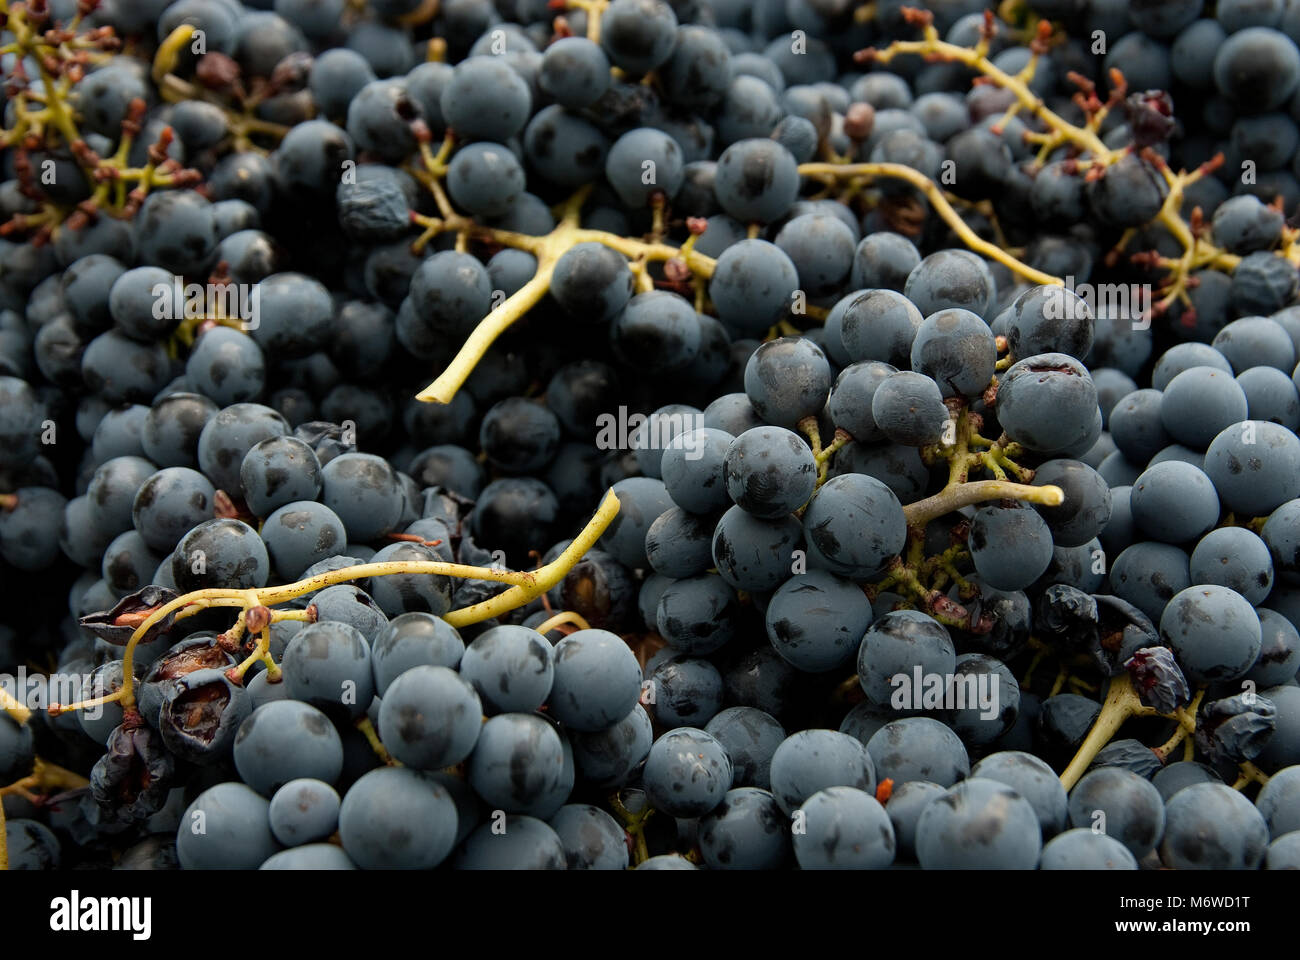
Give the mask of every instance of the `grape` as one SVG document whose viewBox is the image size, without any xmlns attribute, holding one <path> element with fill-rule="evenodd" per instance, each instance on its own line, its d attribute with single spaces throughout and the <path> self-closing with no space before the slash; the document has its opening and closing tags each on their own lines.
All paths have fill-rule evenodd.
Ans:
<svg viewBox="0 0 1300 960">
<path fill-rule="evenodd" d="M 468 139 L 503 142 L 521 131 L 531 111 L 532 99 L 529 85 L 501 58 L 490 56 L 472 56 L 457 64 L 440 97 L 441 112 L 446 124 Z"/>
<path fill-rule="evenodd" d="M 504 625 L 484 631 L 466 647 L 460 666 L 461 675 L 473 686 L 489 711 L 496 713 L 526 713 L 538 709 L 551 694 L 554 672 L 552 648 L 540 634 L 533 630 L 518 626 Z"/>
<path fill-rule="evenodd" d="M 261 794 L 271 796 L 287 782 L 300 778 L 309 778 L 331 783 L 337 782 L 343 766 L 343 748 L 337 732 L 320 710 L 297 700 L 276 700 L 258 707 L 241 723 L 234 742 L 234 762 L 241 778 Z"/>
<path fill-rule="evenodd" d="M 803 532 L 799 520 L 792 516 L 769 520 L 754 517 L 739 507 L 732 507 L 719 519 L 712 541 L 713 560 L 722 578 L 738 590 L 761 591 L 774 589 L 788 577 L 794 552 L 803 541 Z"/>
<path fill-rule="evenodd" d="M 1020 360 L 1009 369 L 999 384 L 997 399 L 997 416 L 1004 429 L 1012 439 L 1044 453 L 1053 453 L 1067 450 L 1087 437 L 1097 414 L 1096 390 L 1086 369 L 1077 361 L 1063 354 L 1049 353 Z"/>
<path fill-rule="evenodd" d="M 662 192 L 671 198 L 683 184 L 685 160 L 681 148 L 674 139 L 662 131 L 642 126 L 624 134 L 613 143 L 605 159 L 605 175 L 622 202 L 629 207 L 646 207 L 654 194 Z"/>
<path fill-rule="evenodd" d="M 594 322 L 612 319 L 628 304 L 633 292 L 633 277 L 624 257 L 602 244 L 588 242 L 574 245 L 562 255 L 556 264 L 551 286 L 552 296 L 570 313 Z"/>
<path fill-rule="evenodd" d="M 1232 306 L 1241 314 L 1268 314 L 1280 309 L 1294 299 L 1297 288 L 1297 271 L 1287 262 L 1270 252 L 1261 251 L 1246 255 L 1234 270 L 1229 294 Z"/>
<path fill-rule="evenodd" d="M 564 749 L 559 735 L 548 722 L 533 714 L 501 713 L 484 723 L 469 763 L 469 781 L 475 792 L 488 804 L 513 813 L 528 808 L 558 786 L 564 765 Z"/>
<path fill-rule="evenodd" d="M 1037 512 L 1019 504 L 1013 507 L 988 506 L 978 509 L 972 519 L 969 540 L 971 557 L 982 580 L 997 589 L 1014 591 L 1026 588 L 1045 572 L 1052 560 L 1052 534 L 1047 524 Z"/>
<path fill-rule="evenodd" d="M 752 787 L 740 787 L 728 791 L 720 804 L 700 821 L 699 834 L 700 849 L 706 865 L 713 869 L 753 870 L 779 868 L 789 858 L 790 844 L 785 818 L 775 800 L 768 791 Z"/>
<path fill-rule="evenodd" d="M 309 624 L 293 636 L 285 650 L 283 662 L 285 681 L 292 696 L 310 703 L 332 714 L 357 718 L 365 713 L 373 696 L 373 678 L 371 669 L 369 643 L 355 627 L 336 621 L 323 621 Z"/>
<path fill-rule="evenodd" d="M 791 815 L 814 794 L 829 787 L 851 787 L 873 794 L 877 780 L 873 762 L 865 746 L 850 736 L 831 730 L 810 729 L 793 734 L 778 747 L 772 758 L 770 772 L 773 794 L 777 803 L 787 816 Z"/>
<path fill-rule="evenodd" d="M 1186 787 L 1170 798 L 1165 808 L 1165 829 L 1160 845 L 1160 857 L 1166 866 L 1177 869 L 1257 869 L 1263 859 L 1268 843 L 1268 827 L 1258 810 L 1239 793 L 1220 783 L 1201 783 Z"/>
<path fill-rule="evenodd" d="M 333 787 L 321 781 L 307 778 L 290 781 L 275 792 L 271 799 L 268 813 L 271 830 L 279 842 L 291 848 L 326 840 L 337 828 L 341 800 Z"/>
<path fill-rule="evenodd" d="M 983 392 L 992 378 L 997 357 L 993 334 L 982 318 L 967 310 L 956 308 L 940 310 L 927 316 L 917 331 L 911 350 L 911 368 L 937 381 L 944 396 L 974 396 Z"/>
<path fill-rule="evenodd" d="M 447 172 L 447 189 L 452 201 L 473 215 L 500 216 L 508 211 L 513 201 L 521 195 L 525 186 L 525 174 L 514 154 L 498 143 L 472 143 L 459 150 L 452 159 Z"/>
<path fill-rule="evenodd" d="M 1136 525 L 1154 539 L 1169 543 L 1182 543 L 1198 539 L 1217 523 L 1220 509 L 1216 486 L 1206 474 L 1192 465 L 1178 461 L 1166 461 L 1155 465 L 1141 474 L 1133 484 L 1130 500 L 1132 515 Z"/>
<path fill-rule="evenodd" d="M 1031 804 L 1012 788 L 992 780 L 973 778 L 956 785 L 926 806 L 917 824 L 915 841 L 918 858 L 923 869 L 1033 869 L 1038 863 L 1042 845 L 1039 823 Z"/>
<path fill-rule="evenodd" d="M 1097 768 L 1085 775 L 1071 791 L 1069 804 L 1070 820 L 1074 827 L 1098 829 L 1122 843 L 1137 860 L 1143 858 L 1155 848 L 1165 827 L 1165 808 L 1160 795 L 1147 780 L 1128 770 L 1113 766 Z"/>
<path fill-rule="evenodd" d="M 1014 789 L 1032 805 L 1038 817 L 1045 842 L 1066 830 L 1069 810 L 1066 792 L 1052 769 L 1040 758 L 1022 751 L 1003 751 L 989 755 L 975 764 L 970 773 L 972 777 L 998 781 Z"/>
<path fill-rule="evenodd" d="M 142 344 L 132 340 L 116 330 L 110 330 L 95 337 L 87 345 L 81 357 L 81 374 L 86 386 L 112 404 L 143 401 L 156 393 L 165 385 L 169 371 L 165 347 L 158 343 Z"/>
<path fill-rule="evenodd" d="M 159 266 L 178 274 L 201 273 L 220 238 L 210 202 L 191 190 L 163 190 L 148 194 L 135 219 L 135 236 L 139 257 L 145 263 Z"/>
<path fill-rule="evenodd" d="M 1262 603 L 1271 588 L 1273 579 L 1273 567 L 1268 548 L 1260 538 L 1245 528 L 1227 527 L 1211 531 L 1199 541 L 1190 558 L 1190 574 L 1193 582 L 1199 584 L 1215 584 L 1231 588 L 1253 604 Z"/>
<path fill-rule="evenodd" d="M 921 691 L 910 691 L 914 702 L 904 702 L 907 691 L 893 681 L 900 673 L 910 686 L 915 669 L 919 668 L 923 674 L 950 675 L 956 668 L 955 650 L 946 628 L 929 616 L 918 611 L 896 610 L 877 617 L 863 636 L 858 654 L 858 670 L 859 682 L 869 701 L 882 708 L 888 703 L 897 713 L 920 713 Z"/>
<path fill-rule="evenodd" d="M 255 342 L 243 333 L 224 327 L 216 327 L 201 336 L 186 365 L 186 374 L 197 389 L 220 404 L 227 405 L 256 399 L 263 393 L 265 369 L 262 351 Z"/>
<path fill-rule="evenodd" d="M 755 787 L 766 790 L 770 787 L 770 764 L 775 751 L 786 738 L 785 730 L 772 716 L 756 708 L 744 706 L 726 708 L 709 720 L 704 729 L 723 745 L 733 765 L 733 787 Z"/>
<path fill-rule="evenodd" d="M 659 632 L 670 646 L 687 654 L 702 656 L 716 651 L 732 639 L 735 633 L 734 619 L 739 609 L 737 598 L 731 587 L 719 575 L 706 573 L 673 582 L 661 593 L 656 612 L 655 622 Z"/>
<path fill-rule="evenodd" d="M 271 571 L 267 547 L 254 530 L 239 520 L 219 518 L 201 522 L 182 537 L 172 554 L 172 575 L 177 585 L 187 591 L 215 587 L 230 589 L 247 589 L 265 586 Z"/>
<path fill-rule="evenodd" d="M 339 813 L 339 833 L 344 851 L 362 869 L 429 869 L 439 864 L 450 854 L 456 837 L 457 823 L 456 808 L 446 788 L 426 774 L 402 768 L 382 767 L 365 774 L 346 792 Z"/>
<path fill-rule="evenodd" d="M 720 37 L 711 28 L 687 25 L 678 27 L 672 55 L 659 68 L 658 74 L 664 86 L 664 93 L 674 104 L 691 109 L 703 109 L 711 106 L 721 99 L 731 79 L 728 50 Z"/>
<path fill-rule="evenodd" d="M 568 636 L 555 646 L 554 677 L 550 698 L 550 712 L 570 729 L 583 732 L 597 732 L 612 728 L 636 705 L 640 691 L 640 671 L 635 656 L 619 636 L 604 630 L 580 630 Z"/>
<path fill-rule="evenodd" d="M 775 650 L 788 662 L 800 670 L 817 673 L 835 669 L 850 659 L 872 619 L 871 604 L 857 586 L 828 573 L 814 570 L 791 578 L 773 594 L 766 611 L 767 634 Z"/>
<path fill-rule="evenodd" d="M 1060 353 L 1080 359 L 1087 357 L 1093 341 L 1093 314 L 1087 303 L 1072 291 L 1057 286 L 1039 286 L 1031 288 L 1016 298 L 1012 306 L 1013 314 L 1007 329 L 1008 347 L 1014 357 L 1025 357 L 1048 353 Z"/>
<path fill-rule="evenodd" d="M 1237 104 L 1249 104 L 1251 111 L 1265 111 L 1274 109 L 1287 100 L 1300 78 L 1300 54 L 1287 36 L 1275 30 L 1264 27 L 1251 27 L 1232 34 L 1219 48 L 1213 63 L 1214 81 L 1219 92 Z"/>
<path fill-rule="evenodd" d="M 900 368 L 910 366 L 912 346 L 923 320 L 921 313 L 909 299 L 892 289 L 869 289 L 857 295 L 845 309 L 841 334 L 846 351 L 854 361 L 878 360 Z"/>
<path fill-rule="evenodd" d="M 297 501 L 278 508 L 267 517 L 262 529 L 266 552 L 277 573 L 286 580 L 291 580 L 303 574 L 309 567 L 337 553 L 347 541 L 346 533 L 342 522 L 334 512 L 324 505 L 311 501 Z M 173 560 L 174 573 L 177 561 Z"/>
<path fill-rule="evenodd" d="M 790 115 L 781 119 L 772 130 L 771 137 L 792 153 L 798 163 L 810 162 L 814 158 L 819 140 L 816 126 L 810 121 L 802 117 Z M 727 138 L 727 143 L 746 138 L 742 136 L 732 136 Z M 733 82 L 733 87 L 742 78 L 737 77 Z M 762 131 L 752 131 L 751 136 Z"/>
<path fill-rule="evenodd" d="M 817 468 L 812 453 L 802 439 L 790 431 L 779 427 L 758 427 L 745 432 L 731 442 L 724 460 L 724 469 L 728 492 L 736 504 L 755 516 L 766 519 L 773 519 L 789 514 L 806 503 L 816 486 Z"/>
<path fill-rule="evenodd" d="M 1300 804 L 1296 803 L 1297 791 L 1300 791 L 1300 767 L 1292 766 L 1275 772 L 1256 797 L 1256 807 L 1264 819 L 1273 838 L 1279 838 L 1286 834 L 1300 829 Z"/>
<path fill-rule="evenodd" d="M 609 61 L 605 53 L 598 45 L 583 37 L 565 37 L 548 46 L 544 52 L 538 73 L 538 86 L 561 106 L 569 108 L 581 108 L 596 102 L 610 85 Z"/>
<path fill-rule="evenodd" d="M 1134 154 L 1128 154 L 1108 168 L 1099 179 L 1088 184 L 1085 191 L 1090 211 L 1100 220 L 1113 227 L 1132 227 L 1148 221 L 1158 213 L 1167 192 L 1167 185 L 1150 163 Z M 1112 48 L 1112 56 L 1120 56 L 1125 37 Z M 1127 69 L 1126 74 L 1137 84 L 1143 83 Z"/>
<path fill-rule="evenodd" d="M 743 222 L 771 222 L 780 218 L 794 202 L 798 194 L 799 178 L 794 157 L 780 144 L 768 139 L 743 139 L 728 146 L 718 159 L 715 177 L 715 190 L 719 204 L 727 214 Z"/>
<path fill-rule="evenodd" d="M 191 393 L 175 393 L 156 401 L 146 415 L 141 434 L 141 442 L 145 457 L 163 467 L 194 467 L 198 466 L 197 449 L 202 431 L 207 422 L 218 412 L 218 406 L 206 397 Z"/>
<path fill-rule="evenodd" d="M 452 251 L 442 251 L 414 266 L 409 278 L 411 312 L 399 310 L 395 330 L 398 341 L 416 356 L 434 357 L 444 348 L 446 338 L 463 339 L 491 307 L 491 285 L 486 271 L 476 258 Z"/>
<path fill-rule="evenodd" d="M 664 854 L 652 857 L 641 863 L 634 869 L 641 870 L 699 870 L 690 860 L 679 854 Z"/>
<path fill-rule="evenodd" d="M 948 250 L 933 254 L 921 260 L 908 276 L 903 292 L 916 306 L 925 317 L 946 309 L 958 308 L 983 316 L 989 309 L 994 291 L 992 279 L 987 267 L 976 255 L 964 250 Z"/>
<path fill-rule="evenodd" d="M 1061 505 L 1054 507 L 1036 504 L 1035 508 L 1046 521 L 1051 531 L 1054 544 L 1059 547 L 1081 547 L 1088 543 L 1107 527 L 1112 512 L 1112 492 L 1096 471 L 1079 461 L 1058 459 L 1043 463 L 1035 472 L 1034 483 L 1039 486 L 1049 484 L 1060 487 L 1064 491 L 1065 499 Z"/>
<path fill-rule="evenodd" d="M 559 838 L 563 847 L 567 870 L 623 870 L 628 868 L 630 861 L 625 832 L 609 814 L 597 807 L 576 803 L 563 805 L 549 821 L 549 825 Z"/>
<path fill-rule="evenodd" d="M 252 710 L 251 699 L 243 687 L 236 684 L 219 670 L 198 670 L 174 681 L 165 691 L 159 718 L 159 727 L 163 743 L 171 753 L 182 759 L 199 764 L 211 764 L 228 757 L 241 726 Z"/>
<path fill-rule="evenodd" d="M 1046 843 L 1042 852 L 1039 870 L 1138 870 L 1137 860 L 1126 846 L 1118 840 L 1103 833 L 1098 833 L 1089 827 L 1067 830 Z"/>
<path fill-rule="evenodd" d="M 732 781 L 732 767 L 726 752 L 720 743 L 702 729 L 687 727 L 680 727 L 663 734 L 651 747 L 642 776 L 648 800 L 657 809 L 676 817 L 697 817 L 709 813 L 721 803 Z"/>
<path fill-rule="evenodd" d="M 1275 611 L 1257 606 L 1256 610 L 1261 626 L 1261 650 L 1255 664 L 1243 679 L 1252 681 L 1262 688 L 1284 684 L 1300 671 L 1300 635 L 1287 619 Z"/>
<path fill-rule="evenodd" d="M 684 298 L 666 291 L 650 291 L 633 296 L 614 319 L 610 331 L 611 346 L 616 356 L 626 364 L 640 366 L 652 374 L 664 374 L 682 370 L 696 358 L 701 348 L 702 329 L 698 314 Z"/>
<path fill-rule="evenodd" d="M 776 246 L 789 256 L 797 271 L 801 287 L 809 297 L 820 297 L 833 293 L 841 287 L 848 276 L 853 261 L 855 238 L 851 230 L 838 218 L 829 214 L 812 213 L 794 217 L 783 226 L 775 238 Z"/>
<path fill-rule="evenodd" d="M 644 74 L 664 63 L 672 53 L 676 43 L 677 19 L 671 7 L 661 0 L 614 0 L 601 16 L 601 46 L 614 65 L 635 74 Z"/>
<path fill-rule="evenodd" d="M 1229 426 L 1245 419 L 1248 407 L 1244 391 L 1230 376 L 1219 370 L 1207 367 L 1193 367 L 1180 373 L 1170 381 L 1161 398 L 1160 407 L 1161 421 L 1169 435 L 1176 441 L 1198 449 L 1208 446 L 1218 433 Z"/>
<path fill-rule="evenodd" d="M 896 851 L 895 831 L 885 810 L 868 792 L 849 786 L 830 786 L 811 795 L 799 809 L 806 830 L 794 833 L 794 851 L 801 869 L 877 869 L 889 866 L 893 862 Z"/>
<path fill-rule="evenodd" d="M 1230 588 L 1214 585 L 1195 585 L 1179 592 L 1169 602 L 1160 618 L 1161 639 L 1173 649 L 1189 681 L 1199 683 L 1234 680 L 1244 675 L 1251 667 L 1260 653 L 1261 633 L 1258 617 L 1247 600 Z"/>
<path fill-rule="evenodd" d="M 1163 400 L 1161 392 L 1153 389 L 1141 389 L 1120 400 L 1112 410 L 1110 418 L 1110 431 L 1113 439 L 1120 452 L 1133 463 L 1146 463 L 1172 441 L 1161 419 Z"/>
<path fill-rule="evenodd" d="M 709 295 L 722 321 L 732 329 L 746 335 L 761 335 L 784 314 L 799 283 L 799 276 L 795 265 L 780 247 L 761 239 L 741 239 L 721 252 L 709 284 Z"/>
<path fill-rule="evenodd" d="M 0 722 L 0 774 L 11 783 L 22 779 L 30 774 L 35 758 L 32 727 L 25 725 L 20 726 L 7 715 Z"/>
<path fill-rule="evenodd" d="M 902 371 L 890 375 L 881 382 L 872 395 L 870 415 L 884 435 L 896 443 L 917 448 L 940 442 L 951 420 L 950 412 L 944 404 L 938 385 L 929 376 L 909 371 Z"/>
<path fill-rule="evenodd" d="M 1205 472 L 1216 488 L 1226 508 L 1244 516 L 1261 516 L 1271 513 L 1284 503 L 1300 495 L 1300 440 L 1289 429 L 1273 423 L 1250 420 L 1229 426 L 1213 439 L 1207 451 Z"/>
<path fill-rule="evenodd" d="M 1124 549 L 1112 562 L 1109 574 L 1111 586 L 1116 595 L 1138 608 L 1154 622 L 1158 622 L 1169 600 L 1176 594 L 1192 585 L 1189 557 L 1186 552 L 1173 545 L 1151 542 L 1139 542 Z"/>
<path fill-rule="evenodd" d="M 1257 762 L 1263 770 L 1273 771 L 1300 763 L 1300 696 L 1296 696 L 1298 688 L 1287 685 L 1260 690 L 1260 699 L 1266 699 L 1273 703 L 1276 709 L 1275 729 L 1257 758 Z"/>
<path fill-rule="evenodd" d="M 647 682 L 656 720 L 664 726 L 681 727 L 693 722 L 705 723 L 721 710 L 723 694 L 723 680 L 716 667 L 706 660 L 683 657 L 673 657 L 658 665 Z"/>
<path fill-rule="evenodd" d="M 1276 368 L 1265 366 L 1258 366 L 1245 371 L 1237 377 L 1237 382 L 1247 397 L 1249 419 L 1274 422 L 1285 427 L 1293 432 L 1300 427 L 1300 397 L 1291 378 Z"/>
<path fill-rule="evenodd" d="M 15 491 L 16 503 L 11 509 L 0 511 L 0 553 L 9 564 L 23 571 L 40 571 L 49 567 L 60 557 L 59 532 L 65 515 L 66 501 L 57 491 L 42 487 L 25 487 Z"/>
<path fill-rule="evenodd" d="M 595 733 L 575 732 L 572 736 L 574 760 L 584 779 L 592 784 L 602 786 L 620 786 L 646 757 L 652 745 L 653 735 L 650 717 L 639 703 L 629 714 L 609 729 Z"/>
<path fill-rule="evenodd" d="M 183 869 L 255 869 L 277 851 L 277 844 L 268 824 L 269 802 L 242 783 L 220 783 L 199 794 L 186 810 L 176 836 L 178 859 Z"/>
<path fill-rule="evenodd" d="M 947 787 L 968 776 L 971 770 L 967 752 L 961 741 L 951 729 L 931 717 L 906 717 L 885 723 L 866 743 L 879 779 L 892 779 L 896 785 L 918 780 L 935 783 Z"/>
<path fill-rule="evenodd" d="M 246 455 L 240 469 L 241 484 L 249 507 L 259 516 L 266 516 L 289 503 L 314 499 L 320 492 L 322 487 L 321 466 L 315 452 L 309 445 L 294 437 L 275 437 L 259 442 Z"/>
</svg>

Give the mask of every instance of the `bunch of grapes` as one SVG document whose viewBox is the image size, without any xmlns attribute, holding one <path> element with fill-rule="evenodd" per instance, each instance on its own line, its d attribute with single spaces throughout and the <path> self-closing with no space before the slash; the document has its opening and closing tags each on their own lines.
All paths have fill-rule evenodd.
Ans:
<svg viewBox="0 0 1300 960">
<path fill-rule="evenodd" d="M 0 867 L 174 869 L 951 869 L 1300 868 L 1300 4 L 1238 0 L 874 2 L 787 0 L 0 0 L 0 581 Z"/>
</svg>

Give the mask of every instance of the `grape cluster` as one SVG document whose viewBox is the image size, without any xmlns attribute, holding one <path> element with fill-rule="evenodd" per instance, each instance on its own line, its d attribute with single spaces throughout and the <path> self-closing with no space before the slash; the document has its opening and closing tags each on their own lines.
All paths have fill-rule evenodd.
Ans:
<svg viewBox="0 0 1300 960">
<path fill-rule="evenodd" d="M 0 570 L 7 601 L 0 629 L 0 866 L 174 869 L 962 869 L 1294 868 L 1300 864 L 1300 226 L 1300 20 L 1286 3 L 882 3 L 710 0 L 367 0 L 0 0 L 7 100 L 0 132 Z"/>
</svg>

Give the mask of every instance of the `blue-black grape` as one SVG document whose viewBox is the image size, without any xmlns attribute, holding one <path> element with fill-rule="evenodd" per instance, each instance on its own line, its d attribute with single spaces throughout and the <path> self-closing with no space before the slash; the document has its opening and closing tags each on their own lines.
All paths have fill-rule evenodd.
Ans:
<svg viewBox="0 0 1300 960">
<path fill-rule="evenodd" d="M 1164 810 L 1165 821 L 1163 837 L 1160 841 L 1160 857 L 1166 866 L 1176 869 L 1257 869 L 1264 857 L 1268 843 L 1268 827 L 1259 811 L 1244 796 L 1221 783 L 1201 783 L 1186 787 L 1170 798 Z"/>
<path fill-rule="evenodd" d="M 810 729 L 791 734 L 777 749 L 772 758 L 770 773 L 773 794 L 780 808 L 789 816 L 814 794 L 829 787 L 846 786 L 874 794 L 877 777 L 872 759 L 864 745 L 853 737 L 832 730 Z"/>
<path fill-rule="evenodd" d="M 772 595 L 765 614 L 768 637 L 774 648 L 785 660 L 800 670 L 817 673 L 835 669 L 852 658 L 872 618 L 871 603 L 856 585 L 826 572 L 814 570 L 791 578 Z"/>
<path fill-rule="evenodd" d="M 912 301 L 893 289 L 869 289 L 858 294 L 845 309 L 842 322 L 841 337 L 847 353 L 855 361 L 877 360 L 904 369 L 910 367 L 912 347 L 923 320 L 921 312 Z"/>
<path fill-rule="evenodd" d="M 727 246 L 717 258 L 717 263 L 709 284 L 709 295 L 722 321 L 730 328 L 744 335 L 761 336 L 785 313 L 800 282 L 796 266 L 781 248 L 767 241 L 755 238 L 740 240 Z"/>
<path fill-rule="evenodd" d="M 950 788 L 944 795 L 933 800 L 923 811 L 916 827 L 916 851 L 923 869 L 1032 869 L 1038 865 L 1042 843 L 1039 822 L 1032 805 L 1010 786 L 990 780 L 972 777 Z"/>
<path fill-rule="evenodd" d="M 754 591 L 773 590 L 788 578 L 794 553 L 803 541 L 803 531 L 798 519 L 793 516 L 767 520 L 752 516 L 739 507 L 732 507 L 720 519 L 714 533 L 712 545 L 713 560 L 721 576 L 736 589 Z"/>
<path fill-rule="evenodd" d="M 731 762 L 721 744 L 700 728 L 680 727 L 662 735 L 652 746 L 642 774 L 642 780 L 649 802 L 657 809 L 676 817 L 696 817 L 709 813 L 721 803 L 732 782 Z"/>
<path fill-rule="evenodd" d="M 547 822 L 559 838 L 563 848 L 567 870 L 623 870 L 628 868 L 630 860 L 625 830 L 607 813 L 598 807 L 580 803 L 563 805 Z"/>
<path fill-rule="evenodd" d="M 793 843 L 795 855 L 802 869 L 879 869 L 887 867 L 893 862 L 897 847 L 894 829 L 886 810 L 869 792 L 849 786 L 834 785 L 814 793 L 799 808 L 803 829 L 794 832 Z"/>
<path fill-rule="evenodd" d="M 1052 560 L 1053 543 L 1052 532 L 1039 513 L 1028 507 L 1019 504 L 1010 507 L 988 506 L 977 509 L 971 522 L 969 543 L 972 560 L 981 579 L 1000 590 L 1021 590 L 1031 585 L 1045 572 Z"/>
<path fill-rule="evenodd" d="M 686 654 L 702 656 L 712 653 L 724 646 L 736 635 L 735 619 L 739 611 L 739 602 L 732 587 L 717 574 L 704 573 L 672 582 L 660 595 L 655 621 L 659 632 L 670 646 Z"/>
<path fill-rule="evenodd" d="M 1248 420 L 1228 427 L 1212 440 L 1206 454 L 1205 473 L 1213 483 L 1225 507 L 1241 515 L 1257 517 L 1269 514 L 1286 502 L 1300 496 L 1300 441 L 1293 432 L 1277 424 L 1263 421 Z"/>
<path fill-rule="evenodd" d="M 1261 631 L 1258 617 L 1250 603 L 1242 596 L 1229 588 L 1215 585 L 1194 585 L 1176 594 L 1168 603 L 1160 619 L 1160 634 L 1165 643 L 1173 649 L 1189 681 L 1197 684 L 1238 679 L 1249 670 L 1259 655 L 1261 644 Z"/>
<path fill-rule="evenodd" d="M 967 751 L 960 738 L 946 725 L 931 717 L 907 716 L 884 724 L 868 741 L 866 746 L 880 780 L 891 779 L 896 785 L 916 780 L 931 782 L 948 787 L 970 775 L 970 763 Z"/>
<path fill-rule="evenodd" d="M 1068 450 L 1088 436 L 1097 416 L 1097 398 L 1096 389 L 1086 368 L 1076 360 L 1064 354 L 1049 353 L 1026 358 L 1015 363 L 1000 380 L 997 396 L 997 417 L 1003 428 L 1012 439 L 1043 453 L 1054 453 Z"/>
<path fill-rule="evenodd" d="M 647 697 L 652 706 L 655 719 L 664 727 L 681 727 L 693 724 L 705 724 L 720 711 L 723 699 L 723 678 L 716 668 L 708 660 L 677 656 L 660 663 L 647 680 Z"/>
<path fill-rule="evenodd" d="M 727 214 L 743 222 L 771 222 L 781 217 L 795 201 L 799 187 L 799 176 L 794 158 L 784 146 L 770 139 L 745 139 L 732 144 L 719 156 L 715 179 L 715 189 L 719 203 Z"/>
<path fill-rule="evenodd" d="M 380 708 L 378 727 L 381 740 L 392 755 L 406 766 L 420 770 L 438 770 L 461 763 L 473 750 L 482 726 L 482 710 L 478 695 L 466 679 L 445 666 L 414 666 L 398 676 L 388 687 Z"/>
<path fill-rule="evenodd" d="M 271 831 L 268 818 L 269 802 L 244 784 L 227 782 L 208 788 L 191 803 L 181 820 L 176 837 L 178 860 L 184 869 L 255 869 L 277 851 L 278 845 Z"/>
<path fill-rule="evenodd" d="M 570 729 L 585 732 L 608 730 L 622 720 L 637 703 L 640 692 L 640 669 L 634 655 L 621 637 L 606 630 L 579 630 L 556 644 L 554 654 L 554 678 L 549 700 L 551 713 Z"/>
<path fill-rule="evenodd" d="M 756 787 L 766 790 L 770 787 L 770 764 L 775 751 L 786 738 L 785 729 L 772 716 L 757 708 L 746 706 L 737 706 L 725 709 L 709 720 L 704 729 L 724 746 L 733 766 L 733 786 L 738 787 Z"/>
</svg>

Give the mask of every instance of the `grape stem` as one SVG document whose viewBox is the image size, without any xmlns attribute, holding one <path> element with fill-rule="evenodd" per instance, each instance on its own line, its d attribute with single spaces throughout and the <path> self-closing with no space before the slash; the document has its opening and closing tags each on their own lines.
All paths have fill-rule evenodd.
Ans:
<svg viewBox="0 0 1300 960">
<path fill-rule="evenodd" d="M 985 480 L 972 482 L 951 484 L 933 496 L 904 506 L 903 511 L 908 525 L 920 527 L 937 518 L 969 505 L 994 500 L 1011 499 L 1048 506 L 1058 506 L 1064 502 L 1064 491 L 1056 485 L 1032 486 L 1000 480 Z"/>
<path fill-rule="evenodd" d="M 433 561 L 392 561 L 355 565 L 328 572 L 287 585 L 248 590 L 206 589 L 185 594 L 157 607 L 137 626 L 125 647 L 123 655 L 123 685 L 120 690 L 123 711 L 134 711 L 136 702 L 133 663 L 136 647 L 154 626 L 174 612 L 178 620 L 186 615 L 187 608 L 213 606 L 241 606 L 241 613 L 237 625 L 242 625 L 248 610 L 287 602 L 322 588 L 362 578 L 402 574 L 438 576 L 495 581 L 511 584 L 509 589 L 485 601 L 447 613 L 443 618 L 450 626 L 459 628 L 499 616 L 526 604 L 558 584 L 604 533 L 621 508 L 617 495 L 612 490 L 607 492 L 594 516 L 556 559 L 534 571 L 514 571 Z M 226 637 L 235 633 L 233 626 Z"/>
</svg>

